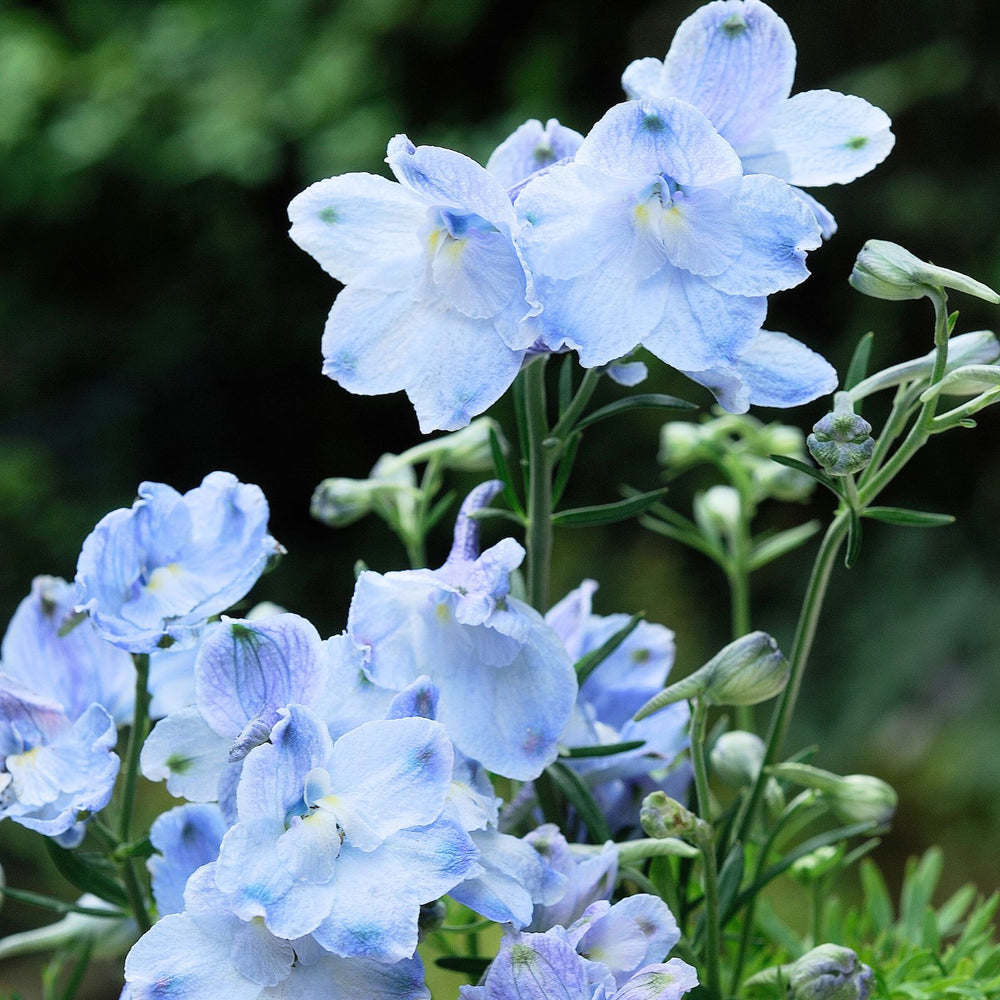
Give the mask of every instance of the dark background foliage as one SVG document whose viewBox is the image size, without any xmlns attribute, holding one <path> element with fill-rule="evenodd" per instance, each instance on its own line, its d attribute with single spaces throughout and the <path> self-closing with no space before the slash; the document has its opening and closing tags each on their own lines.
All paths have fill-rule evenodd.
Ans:
<svg viewBox="0 0 1000 1000">
<path fill-rule="evenodd" d="M 415 419 L 404 397 L 353 398 L 320 374 L 319 338 L 337 286 L 286 238 L 286 202 L 311 180 L 350 170 L 382 171 L 385 142 L 398 131 L 484 159 L 501 138 L 528 117 L 557 118 L 584 132 L 620 96 L 619 75 L 631 58 L 662 54 L 693 1 L 497 0 L 52 0 L 0 6 L 0 585 L 0 619 L 6 621 L 38 572 L 72 576 L 81 540 L 105 511 L 129 504 L 143 478 L 188 489 L 217 467 L 261 485 L 272 503 L 272 529 L 290 555 L 254 592 L 311 617 L 325 634 L 343 627 L 357 557 L 379 570 L 402 566 L 403 552 L 371 521 L 336 533 L 308 519 L 308 496 L 325 475 L 364 476 L 381 452 L 402 450 L 419 439 Z M 954 881 L 971 874 L 988 890 L 998 874 L 995 847 L 1000 820 L 1000 751 L 995 507 L 1000 481 L 996 414 L 986 411 L 979 429 L 936 442 L 886 500 L 960 515 L 958 526 L 930 533 L 872 525 L 858 567 L 836 577 L 810 676 L 798 741 L 822 743 L 819 763 L 840 770 L 871 770 L 899 784 L 904 798 L 891 842 L 897 854 L 945 841 Z M 774 1 L 799 45 L 796 91 L 825 86 L 865 96 L 892 115 L 898 146 L 884 166 L 848 187 L 818 192 L 840 221 L 840 232 L 810 259 L 814 276 L 799 288 L 773 298 L 768 325 L 806 341 L 843 369 L 860 334 L 875 329 L 874 362 L 881 366 L 930 350 L 931 314 L 926 303 L 889 304 L 861 298 L 845 284 L 854 256 L 867 237 L 889 238 L 936 262 L 1000 285 L 999 52 L 997 18 L 976 0 L 844 0 L 839 4 Z M 636 527 L 558 537 L 557 595 L 586 575 L 601 576 L 600 612 L 643 609 L 677 630 L 680 669 L 692 669 L 727 639 L 728 613 L 713 568 Z M 615 498 L 619 482 L 655 487 L 656 417 L 597 428 L 585 444 L 585 494 L 590 502 Z M 812 549 L 763 572 L 754 622 L 788 642 Z M 996 310 L 962 298 L 961 330 L 996 325 Z M 670 388 L 707 404 L 705 394 L 654 366 L 650 388 Z M 809 510 L 771 513 L 787 523 L 829 511 L 820 497 Z M 781 417 L 806 427 L 822 413 L 821 405 Z"/>
</svg>

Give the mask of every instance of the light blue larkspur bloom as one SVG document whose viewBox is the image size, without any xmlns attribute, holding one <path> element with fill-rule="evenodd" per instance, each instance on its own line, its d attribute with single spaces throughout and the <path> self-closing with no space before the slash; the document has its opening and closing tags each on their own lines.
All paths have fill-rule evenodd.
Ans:
<svg viewBox="0 0 1000 1000">
<path fill-rule="evenodd" d="M 519 127 L 495 149 L 487 161 L 486 169 L 504 185 L 512 196 L 516 194 L 519 188 L 530 176 L 555 164 L 573 158 L 584 137 L 574 130 L 560 124 L 557 119 L 551 119 L 543 126 L 538 119 L 530 119 Z"/>
<path fill-rule="evenodd" d="M 164 916 L 134 945 L 125 960 L 126 987 L 122 1000 L 262 1000 L 408 1000 L 429 1000 L 421 960 L 413 957 L 391 965 L 364 958 L 344 958 L 326 952 L 308 937 L 290 941 L 273 936 L 259 919 L 242 921 L 230 911 L 229 899 L 215 884 L 215 864 L 199 868 L 191 877 L 185 895 L 185 911 Z"/>
<path fill-rule="evenodd" d="M 769 294 L 796 285 L 807 277 L 806 252 L 820 245 L 820 229 L 811 210 L 787 183 L 767 174 L 744 175 L 739 155 L 699 109 L 681 99 L 629 101 L 613 107 L 588 134 L 571 161 L 537 173 L 517 195 L 515 205 L 524 225 L 519 238 L 543 301 L 544 343 L 550 350 L 575 349 L 584 368 L 606 365 L 640 346 L 711 389 L 725 408 L 740 413 L 752 404 L 792 406 L 834 389 L 837 375 L 825 360 L 789 337 L 761 330 Z"/>
<path fill-rule="evenodd" d="M 78 813 L 98 811 L 108 803 L 121 761 L 113 751 L 117 741 L 117 728 L 111 716 L 99 704 L 92 704 L 74 719 L 69 718 L 61 705 L 37 694 L 13 678 L 0 674 L 0 819 L 9 818 L 27 828 L 59 840 L 65 846 L 76 846 L 84 836 L 84 824 L 77 821 Z"/>
<path fill-rule="evenodd" d="M 273 728 L 270 741 L 251 750 L 244 762 L 237 793 L 238 822 L 224 835 L 215 869 L 215 884 L 227 895 L 232 912 L 244 921 L 260 917 L 270 933 L 288 940 L 310 935 L 325 949 L 339 955 L 391 962 L 412 956 L 417 945 L 420 905 L 435 899 L 478 871 L 477 850 L 460 825 L 442 816 L 452 775 L 453 751 L 443 725 L 416 717 L 369 722 L 332 741 L 324 723 L 302 706 L 291 705 Z"/>
<path fill-rule="evenodd" d="M 557 926 L 544 933 L 524 933 L 505 937 L 480 986 L 460 986 L 461 1000 L 550 1000 L 551 996 L 569 1000 L 676 1000 L 699 984 L 695 969 L 680 959 L 660 960 L 679 938 L 674 920 L 664 903 L 654 896 L 639 894 L 612 906 L 604 900 L 594 904 L 581 919 L 568 928 Z"/>
<path fill-rule="evenodd" d="M 218 806 L 213 803 L 184 803 L 159 815 L 150 828 L 150 841 L 157 852 L 146 861 L 150 873 L 153 894 L 160 917 L 184 911 L 184 892 L 189 877 L 202 866 L 213 862 L 218 858 L 219 847 L 228 827 Z"/>
<path fill-rule="evenodd" d="M 348 634 L 365 655 L 365 672 L 376 685 L 401 690 L 426 673 L 440 692 L 436 718 L 445 726 L 458 749 L 493 772 L 521 780 L 534 779 L 557 756 L 559 739 L 576 697 L 576 680 L 570 659 L 558 636 L 534 609 L 509 594 L 509 575 L 523 560 L 524 548 L 508 537 L 480 554 L 476 523 L 470 515 L 500 490 L 499 482 L 484 483 L 469 495 L 458 517 L 452 550 L 443 567 L 381 574 L 369 571 L 360 574 L 348 617 Z"/>
<path fill-rule="evenodd" d="M 512 239 L 518 223 L 505 186 L 482 166 L 455 151 L 429 146 L 416 147 L 402 134 L 389 142 L 386 160 L 399 182 L 361 172 L 320 180 L 301 193 L 290 203 L 291 239 L 317 259 L 324 270 L 346 285 L 331 308 L 323 338 L 324 372 L 351 392 L 369 395 L 405 390 L 414 405 L 422 431 L 459 429 L 501 397 L 518 373 L 525 353 L 540 333 L 532 280 Z"/>
<path fill-rule="evenodd" d="M 168 640 L 192 640 L 209 618 L 225 610 L 248 592 L 272 558 L 284 550 L 267 532 L 268 504 L 258 486 L 241 483 L 229 473 L 215 472 L 205 477 L 201 485 L 182 495 L 166 484 L 142 482 L 134 505 L 106 514 L 83 543 L 75 578 L 80 591 L 80 609 L 87 611 L 100 636 L 113 644 L 134 653 L 147 653 Z"/>
<path fill-rule="evenodd" d="M 858 97 L 827 90 L 806 91 L 790 97 L 796 61 L 795 45 L 784 21 L 761 0 L 714 0 L 683 21 L 664 60 L 646 58 L 630 63 L 621 80 L 629 98 L 648 100 L 680 98 L 700 109 L 737 151 L 747 172 L 771 174 L 800 187 L 847 183 L 870 171 L 888 155 L 894 143 L 887 114 Z M 803 192 L 799 193 L 814 210 L 827 237 L 837 228 L 829 212 Z"/>
</svg>

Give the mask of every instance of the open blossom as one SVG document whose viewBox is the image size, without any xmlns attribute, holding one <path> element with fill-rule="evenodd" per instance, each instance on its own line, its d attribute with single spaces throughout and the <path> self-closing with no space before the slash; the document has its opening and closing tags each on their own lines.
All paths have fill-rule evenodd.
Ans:
<svg viewBox="0 0 1000 1000">
<path fill-rule="evenodd" d="M 191 638 L 211 616 L 225 610 L 249 591 L 271 558 L 284 550 L 267 532 L 268 505 L 258 486 L 243 484 L 229 473 L 215 472 L 205 477 L 201 485 L 182 495 L 166 484 L 146 482 L 139 486 L 139 497 L 131 507 L 113 511 L 104 517 L 85 540 L 78 562 L 76 580 L 81 592 L 80 609 L 88 612 L 95 628 L 104 639 L 131 652 L 149 652 L 163 641 Z"/>
<path fill-rule="evenodd" d="M 629 98 L 647 100 L 679 98 L 699 108 L 736 150 L 747 172 L 774 175 L 794 185 L 810 187 L 849 182 L 873 169 L 888 155 L 894 143 L 887 114 L 860 98 L 827 90 L 813 90 L 790 96 L 797 54 L 786 23 L 761 0 L 717 0 L 700 8 L 680 25 L 665 59 L 645 58 L 631 63 L 621 81 Z M 836 229 L 832 216 L 804 192 L 798 192 L 814 210 L 827 237 Z"/>
<path fill-rule="evenodd" d="M 346 284 L 329 314 L 323 339 L 324 372 L 353 393 L 379 394 L 405 390 L 414 405 L 423 431 L 458 429 L 501 397 L 518 373 L 526 350 L 540 333 L 531 279 L 512 240 L 517 220 L 506 188 L 480 165 L 457 152 L 430 146 L 416 147 L 402 134 L 389 142 L 386 159 L 399 183 L 368 173 L 347 174 L 317 182 L 298 195 L 289 206 L 292 239 L 313 256 L 329 274 Z"/>
</svg>

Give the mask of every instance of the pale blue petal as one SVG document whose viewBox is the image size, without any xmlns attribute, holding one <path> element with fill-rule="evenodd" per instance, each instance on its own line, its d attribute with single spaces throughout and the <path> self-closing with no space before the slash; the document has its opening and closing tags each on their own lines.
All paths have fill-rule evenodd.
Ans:
<svg viewBox="0 0 1000 1000">
<path fill-rule="evenodd" d="M 427 146 L 416 147 L 403 135 L 397 135 L 388 143 L 386 161 L 399 181 L 434 205 L 459 208 L 476 214 L 509 234 L 515 224 L 513 206 L 504 186 L 482 166 L 463 154 L 439 147 Z"/>
<path fill-rule="evenodd" d="M 595 994 L 589 982 L 584 962 L 575 952 L 570 945 L 556 937 L 539 934 L 522 934 L 515 937 L 505 937 L 501 942 L 499 951 L 488 971 L 482 996 L 487 1000 L 587 1000 Z"/>
<path fill-rule="evenodd" d="M 147 865 L 151 875 L 153 892 L 160 917 L 184 910 L 184 890 L 189 877 L 200 867 L 215 860 L 227 826 L 218 807 L 212 804 L 193 804 L 189 803 L 164 812 L 154 822 L 150 831 L 150 841 L 159 853 L 149 858 Z"/>
<path fill-rule="evenodd" d="M 151 781 L 166 781 L 169 794 L 198 802 L 214 801 L 218 794 L 220 778 L 229 767 L 228 756 L 230 741 L 217 735 L 204 720 L 197 708 L 192 706 L 159 721 L 147 738 L 141 751 L 140 764 L 143 775 Z"/>
<path fill-rule="evenodd" d="M 761 327 L 766 311 L 765 297 L 746 297 L 726 294 L 714 288 L 702 278 L 672 268 L 663 270 L 662 281 L 668 287 L 669 306 L 658 325 L 642 337 L 642 345 L 666 363 L 685 372 L 701 370 L 716 366 L 723 360 L 733 359 L 746 349 Z"/>
<path fill-rule="evenodd" d="M 614 364 L 608 366 L 606 373 L 617 384 L 627 387 L 633 387 L 644 381 L 648 376 L 648 368 L 643 362 L 629 362 L 628 363 Z"/>
<path fill-rule="evenodd" d="M 699 108 L 712 122 L 721 134 L 738 148 L 762 128 L 790 93 L 795 69 L 795 47 L 787 26 L 768 6 L 758 0 L 717 0 L 700 8 L 679 26 L 665 60 L 666 93 L 670 96 L 683 99 Z"/>
<path fill-rule="evenodd" d="M 741 220 L 736 210 L 735 198 L 716 188 L 697 188 L 690 191 L 677 191 L 669 207 L 664 206 L 660 218 L 660 234 L 667 258 L 674 266 L 698 275 L 708 276 L 723 273 L 740 256 L 743 246 Z"/>
<path fill-rule="evenodd" d="M 221 736 L 235 738 L 251 720 L 261 720 L 269 730 L 278 717 L 278 709 L 293 703 L 310 704 L 327 684 L 326 665 L 323 643 L 316 629 L 306 620 L 296 615 L 287 613 L 260 620 L 248 621 L 223 618 L 222 624 L 203 640 L 196 661 L 196 690 L 199 708 L 208 724 Z"/>
<path fill-rule="evenodd" d="M 441 814 L 451 779 L 453 752 L 445 727 L 428 719 L 412 717 L 367 723 L 340 738 L 334 746 L 329 765 L 333 790 L 330 803 L 351 843 L 362 850 L 371 851 L 388 836 L 406 827 L 428 825 Z"/>
<path fill-rule="evenodd" d="M 782 333 L 761 330 L 749 348 L 738 360 L 736 366 L 739 376 L 750 386 L 750 403 L 754 405 L 787 407 L 800 405 L 833 392 L 839 380 L 836 371 L 825 359 L 798 341 Z"/>
<path fill-rule="evenodd" d="M 236 930 L 229 953 L 229 959 L 235 968 L 254 983 L 265 987 L 276 986 L 288 977 L 295 959 L 295 953 L 291 942 L 276 937 L 257 921 L 243 922 Z"/>
<path fill-rule="evenodd" d="M 776 178 L 761 173 L 741 178 L 731 197 L 732 220 L 742 235 L 741 251 L 728 267 L 707 277 L 708 282 L 720 291 L 743 296 L 761 296 L 796 285 L 807 278 L 806 252 L 821 245 L 821 233 L 814 214 L 791 186 Z"/>
<path fill-rule="evenodd" d="M 531 119 L 519 127 L 497 147 L 487 162 L 486 169 L 497 178 L 504 187 L 510 189 L 521 183 L 532 174 L 573 156 L 583 141 L 583 136 L 574 130 L 562 125 L 555 119 L 549 119 L 544 128 L 539 120 Z"/>
<path fill-rule="evenodd" d="M 149 666 L 150 716 L 154 719 L 160 719 L 194 705 L 196 701 L 194 664 L 198 651 L 198 644 L 189 645 L 175 644 L 166 649 L 155 649 L 150 653 Z M 218 624 L 211 621 L 206 627 L 203 635 Z"/>
<path fill-rule="evenodd" d="M 436 720 L 439 691 L 426 675 L 422 675 L 392 699 L 388 709 L 385 714 L 385 719 L 394 719 L 414 717 Z"/>
<path fill-rule="evenodd" d="M 765 130 L 745 146 L 738 147 L 747 171 L 773 174 L 795 185 L 810 187 L 849 182 L 868 172 L 885 159 L 895 142 L 889 117 L 881 110 L 861 98 L 826 90 L 814 90 L 795 95 L 781 105 Z"/>
<path fill-rule="evenodd" d="M 794 186 L 792 190 L 814 214 L 824 240 L 830 239 L 837 231 L 837 223 L 831 212 L 811 195 Z"/>
<path fill-rule="evenodd" d="M 362 282 L 364 286 L 389 291 L 406 287 L 418 275 L 423 253 L 419 233 L 426 223 L 428 208 L 426 200 L 406 187 L 379 176 L 363 173 L 350 173 L 314 183 L 293 199 L 288 210 L 292 225 L 289 235 L 303 249 L 314 257 L 325 271 L 341 282 Z"/>
<path fill-rule="evenodd" d="M 676 1000 L 697 986 L 699 982 L 696 970 L 681 959 L 673 958 L 665 963 L 651 965 L 641 970 L 615 993 L 611 1000 Z"/>
<path fill-rule="evenodd" d="M 376 686 L 364 672 L 364 654 L 345 632 L 330 638 L 324 643 L 328 662 L 329 684 L 313 704 L 316 714 L 325 721 L 332 737 L 336 738 L 364 723 L 386 717 L 396 693 L 389 688 Z"/>
<path fill-rule="evenodd" d="M 283 864 L 297 880 L 316 885 L 328 883 L 334 874 L 336 861 L 343 838 L 343 831 L 336 815 L 319 807 L 303 816 L 293 815 L 286 830 L 277 838 L 277 852 Z"/>
<path fill-rule="evenodd" d="M 464 315 L 474 319 L 485 319 L 497 316 L 516 297 L 522 312 L 527 312 L 525 270 L 509 236 L 496 230 L 483 231 L 471 225 L 461 236 L 453 238 L 446 234 L 437 236 L 431 260 L 431 272 L 434 283 L 443 300 Z"/>
<path fill-rule="evenodd" d="M 629 100 L 662 100 L 675 95 L 671 94 L 664 61 L 653 57 L 646 57 L 633 61 L 623 73 L 621 81 L 623 89 Z"/>
<path fill-rule="evenodd" d="M 614 106 L 595 124 L 576 154 L 575 162 L 594 167 L 614 177 L 652 180 L 661 174 L 681 185 L 702 186 L 713 184 L 742 175 L 742 167 L 735 151 L 698 109 L 683 101 L 668 99 L 648 101 L 629 101 Z"/>
<path fill-rule="evenodd" d="M 409 959 L 391 965 L 360 958 L 346 959 L 324 953 L 314 962 L 305 965 L 299 952 L 300 942 L 294 942 L 299 962 L 279 987 L 263 989 L 258 1000 L 371 1000 L 430 1000 L 430 994 L 425 985 L 423 967 L 419 958 Z"/>
</svg>

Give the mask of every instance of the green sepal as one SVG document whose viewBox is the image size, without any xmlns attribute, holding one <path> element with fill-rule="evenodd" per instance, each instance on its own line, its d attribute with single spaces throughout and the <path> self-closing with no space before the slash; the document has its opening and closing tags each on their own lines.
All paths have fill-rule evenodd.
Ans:
<svg viewBox="0 0 1000 1000">
<path fill-rule="evenodd" d="M 574 665 L 578 684 L 582 684 L 598 666 L 620 646 L 644 618 L 644 612 L 636 612 L 623 627 L 616 632 L 600 646 L 581 657 Z"/>
<path fill-rule="evenodd" d="M 847 391 L 851 390 L 866 377 L 875 333 L 870 331 L 860 338 L 855 348 L 847 370 L 842 388 Z"/>
<path fill-rule="evenodd" d="M 693 410 L 699 408 L 697 404 L 671 395 L 656 393 L 644 393 L 621 398 L 594 411 L 577 423 L 576 429 L 581 430 L 593 424 L 623 412 L 637 409 L 664 408 L 682 410 Z"/>
<path fill-rule="evenodd" d="M 360 575 L 368 570 L 367 563 L 361 559 L 355 561 L 353 568 L 353 573 L 355 581 L 359 580 Z"/>
<path fill-rule="evenodd" d="M 133 857 L 143 859 L 149 858 L 157 851 L 152 844 L 150 838 L 147 836 L 140 840 L 127 844 L 122 844 L 114 850 L 113 855 L 116 861 L 122 861 Z"/>
<path fill-rule="evenodd" d="M 69 882 L 76 887 L 125 910 L 128 910 L 128 899 L 124 890 L 118 881 L 108 874 L 109 866 L 102 858 L 96 858 L 94 862 L 84 859 L 89 855 L 78 854 L 60 847 L 53 840 L 46 838 L 45 845 L 48 853 L 59 873 Z"/>
<path fill-rule="evenodd" d="M 525 516 L 525 511 L 513 487 L 511 470 L 501 447 L 498 436 L 494 428 L 489 427 L 489 443 L 496 476 L 503 482 L 503 495 L 513 511 L 521 516 L 522 520 Z"/>
<path fill-rule="evenodd" d="M 849 514 L 850 519 L 847 543 L 847 550 L 845 555 L 844 564 L 847 569 L 852 568 L 856 562 L 859 555 L 862 541 L 862 531 L 860 517 L 857 511 L 851 507 Z"/>
<path fill-rule="evenodd" d="M 953 515 L 919 511 L 894 507 L 872 507 L 862 511 L 862 516 L 887 523 L 896 525 L 912 527 L 932 527 L 945 526 L 954 523 L 955 519 Z"/>
<path fill-rule="evenodd" d="M 813 537 L 820 528 L 820 521 L 813 520 L 766 538 L 752 546 L 747 565 L 748 570 L 752 572 L 764 566 L 785 554 L 797 548 Z"/>
<path fill-rule="evenodd" d="M 612 838 L 603 811 L 594 798 L 593 794 L 576 772 L 563 764 L 556 762 L 546 767 L 545 772 L 564 797 L 575 809 L 594 843 L 601 844 Z"/>
<path fill-rule="evenodd" d="M 580 747 L 570 747 L 562 748 L 559 752 L 559 757 L 576 759 L 587 758 L 604 757 L 637 749 L 645 745 L 646 740 L 634 740 L 620 743 Z"/>
<path fill-rule="evenodd" d="M 471 977 L 476 981 L 480 979 L 490 964 L 490 960 L 484 957 L 458 956 L 441 956 L 435 959 L 435 966 L 449 971 L 463 973 Z"/>
<path fill-rule="evenodd" d="M 552 525 L 560 527 L 587 527 L 597 525 L 616 523 L 630 518 L 642 513 L 662 498 L 665 492 L 664 488 L 644 493 L 640 493 L 622 500 L 602 505 L 577 508 L 559 512 L 552 516 Z"/>
</svg>

